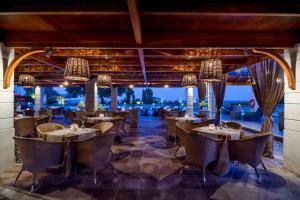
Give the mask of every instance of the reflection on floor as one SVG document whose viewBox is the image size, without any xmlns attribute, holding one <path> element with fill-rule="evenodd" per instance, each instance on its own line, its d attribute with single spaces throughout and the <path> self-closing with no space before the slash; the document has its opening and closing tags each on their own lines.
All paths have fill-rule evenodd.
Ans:
<svg viewBox="0 0 300 200">
<path fill-rule="evenodd" d="M 224 177 L 217 177 L 208 172 L 206 184 L 202 183 L 202 170 L 195 168 L 187 168 L 180 177 L 177 173 L 181 163 L 174 156 L 174 149 L 159 149 L 152 146 L 152 143 L 160 140 L 164 130 L 159 127 L 160 121 L 156 118 L 141 118 L 138 128 L 131 131 L 130 136 L 126 138 L 124 145 L 115 145 L 112 151 L 121 153 L 116 155 L 116 159 L 114 163 L 118 171 L 118 175 L 114 176 L 113 172 L 109 168 L 98 171 L 98 182 L 95 186 L 93 183 L 91 170 L 85 168 L 81 168 L 77 176 L 65 179 L 62 173 L 57 169 L 52 169 L 38 176 L 39 184 L 39 188 L 33 196 L 28 192 L 32 177 L 30 173 L 24 173 L 19 180 L 17 186 L 17 190 L 9 188 L 12 184 L 21 165 L 15 165 L 12 169 L 8 170 L 0 175 L 0 183 L 5 186 L 0 188 L 0 199 L 35 199 L 39 198 L 46 199 L 123 199 L 178 199 L 182 200 L 187 199 L 299 199 L 300 192 L 298 189 L 300 185 L 300 178 L 282 168 L 282 145 L 276 143 L 276 154 L 275 159 L 263 159 L 270 173 L 270 176 L 264 175 L 264 171 L 260 168 L 259 172 L 263 181 L 261 185 L 256 182 L 256 178 L 254 170 L 242 164 L 239 168 L 233 168 L 233 172 Z"/>
</svg>

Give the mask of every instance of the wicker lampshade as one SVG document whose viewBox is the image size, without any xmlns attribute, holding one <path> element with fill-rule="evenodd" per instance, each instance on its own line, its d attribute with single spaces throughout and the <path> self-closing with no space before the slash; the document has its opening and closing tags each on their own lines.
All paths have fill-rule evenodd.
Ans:
<svg viewBox="0 0 300 200">
<path fill-rule="evenodd" d="M 201 62 L 199 77 L 199 80 L 202 81 L 206 82 L 213 81 L 221 81 L 223 76 L 222 67 L 222 63 L 220 59 L 209 59 Z"/>
<path fill-rule="evenodd" d="M 19 78 L 19 85 L 25 88 L 31 88 L 35 86 L 35 80 L 33 76 L 29 75 L 20 75 Z"/>
<path fill-rule="evenodd" d="M 111 76 L 107 75 L 98 75 L 97 82 L 98 87 L 103 88 L 110 88 L 111 86 Z"/>
<path fill-rule="evenodd" d="M 68 58 L 66 65 L 65 71 L 64 75 L 65 79 L 70 80 L 81 81 L 85 81 L 89 80 L 90 74 L 90 72 L 88 62 L 87 60 L 80 58 Z"/>
<path fill-rule="evenodd" d="M 197 80 L 196 75 L 192 74 L 186 74 L 188 75 L 184 75 L 182 82 L 182 86 L 185 87 L 195 87 L 197 84 Z"/>
</svg>

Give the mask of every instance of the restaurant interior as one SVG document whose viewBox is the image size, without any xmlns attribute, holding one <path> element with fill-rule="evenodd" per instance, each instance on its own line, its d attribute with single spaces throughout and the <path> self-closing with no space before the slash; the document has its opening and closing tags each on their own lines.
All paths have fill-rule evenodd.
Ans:
<svg viewBox="0 0 300 200">
<path fill-rule="evenodd" d="M 227 199 L 299 199 L 300 172 L 300 79 L 300 2 L 292 0 L 270 2 L 266 0 L 239 1 L 149 0 L 105 0 L 101 1 L 63 0 L 27 1 L 3 0 L 0 11 L 0 199 Z M 141 105 L 146 103 L 120 103 L 119 93 L 129 88 L 184 88 L 186 100 L 177 107 L 151 103 L 145 112 Z M 82 91 L 83 101 L 74 108 L 64 106 L 52 107 L 44 103 L 49 99 L 49 88 L 74 88 Z M 248 106 L 252 111 L 243 112 L 240 105 L 223 106 L 227 86 L 249 86 L 254 94 Z M 30 101 L 16 93 L 17 88 L 30 89 L 33 93 Z M 108 106 L 103 108 L 103 99 L 99 101 L 99 92 L 109 90 Z M 274 113 L 282 102 L 285 111 L 279 112 L 278 122 L 274 123 Z M 151 106 L 151 116 L 145 114 Z M 78 92 L 72 96 L 78 98 Z"/>
</svg>

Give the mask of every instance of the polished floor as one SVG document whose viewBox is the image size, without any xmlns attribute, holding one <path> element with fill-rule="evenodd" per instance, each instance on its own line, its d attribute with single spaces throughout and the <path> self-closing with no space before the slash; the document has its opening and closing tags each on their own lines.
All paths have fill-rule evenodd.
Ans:
<svg viewBox="0 0 300 200">
<path fill-rule="evenodd" d="M 293 174 L 284 169 L 282 163 L 282 144 L 277 142 L 275 146 L 275 159 L 263 159 L 269 171 L 269 176 L 265 175 L 263 170 L 260 168 L 259 172 L 263 181 L 262 184 L 257 184 L 254 170 L 242 164 L 239 168 L 232 167 L 232 173 L 224 177 L 215 176 L 211 173 L 207 173 L 207 183 L 202 183 L 202 170 L 195 168 L 187 168 L 180 177 L 179 175 L 180 161 L 174 157 L 175 148 L 157 148 L 159 143 L 162 139 L 164 131 L 158 118 L 152 117 L 140 118 L 139 127 L 130 131 L 129 136 L 125 138 L 123 145 L 114 145 L 113 149 L 114 155 L 114 165 L 118 172 L 116 177 L 110 168 L 106 168 L 98 171 L 98 183 L 93 185 L 92 173 L 89 169 L 82 167 L 79 171 L 78 175 L 66 179 L 59 169 L 51 169 L 46 172 L 42 173 L 38 176 L 39 184 L 38 189 L 34 195 L 28 192 L 32 177 L 30 173 L 24 173 L 19 180 L 16 189 L 11 187 L 17 173 L 20 168 L 20 164 L 17 164 L 13 167 L 0 175 L 0 199 L 99 199 L 103 200 L 108 199 L 131 199 L 153 199 L 157 200 L 166 199 L 178 199 L 182 200 L 189 199 L 256 199 L 300 199 L 300 179 Z"/>
</svg>

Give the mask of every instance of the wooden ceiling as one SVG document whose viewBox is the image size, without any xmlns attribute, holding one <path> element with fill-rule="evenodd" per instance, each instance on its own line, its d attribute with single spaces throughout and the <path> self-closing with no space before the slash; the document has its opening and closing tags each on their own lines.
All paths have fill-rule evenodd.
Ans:
<svg viewBox="0 0 300 200">
<path fill-rule="evenodd" d="M 120 86 L 127 86 L 131 84 L 143 87 L 145 82 L 149 82 L 151 86 L 162 86 L 166 83 L 170 86 L 180 86 L 183 74 L 190 72 L 198 73 L 201 60 L 208 59 L 207 49 L 213 49 L 212 57 L 222 58 L 224 73 L 228 72 L 261 60 L 267 57 L 251 53 L 251 48 L 267 49 L 279 54 L 283 53 L 283 48 L 291 47 L 300 41 L 300 2 L 295 0 L 275 1 L 269 2 L 268 0 L 236 1 L 207 0 L 201 1 L 183 0 L 107 0 L 99 1 L 59 0 L 46 0 L 42 1 L 32 0 L 25 1 L 9 0 L 2 0 L 0 10 L 0 40 L 7 46 L 15 48 L 17 54 L 29 49 L 52 47 L 52 54 L 48 57 L 42 54 L 37 54 L 28 58 L 21 62 L 16 70 L 16 81 L 20 73 L 33 73 L 39 85 L 58 85 L 64 83 L 63 70 L 68 57 L 79 56 L 89 60 L 92 76 L 103 73 L 112 75 L 113 84 Z M 231 81 L 237 84 L 247 82 L 247 78 L 233 77 Z"/>
</svg>

